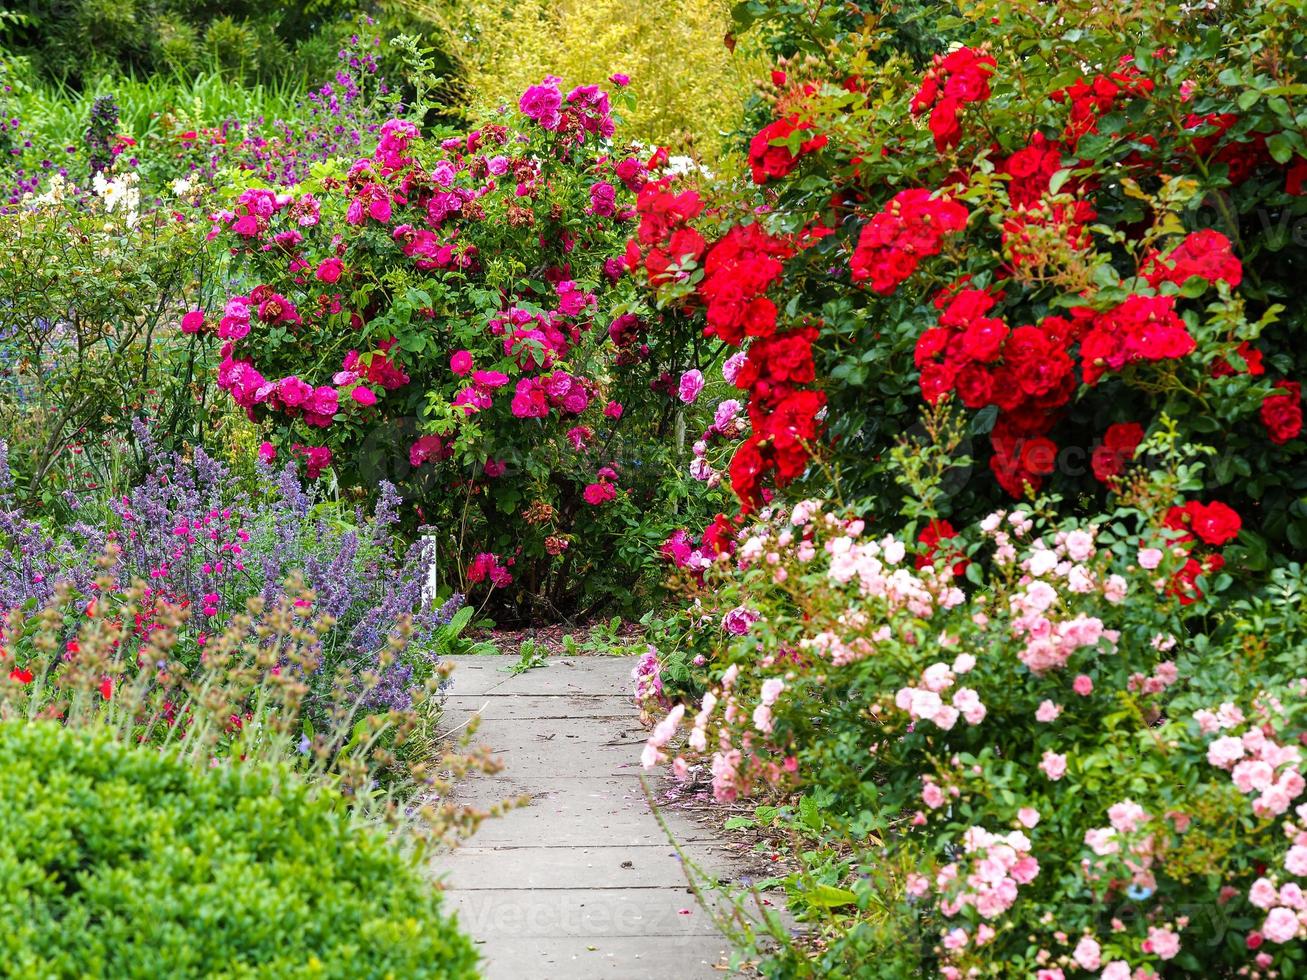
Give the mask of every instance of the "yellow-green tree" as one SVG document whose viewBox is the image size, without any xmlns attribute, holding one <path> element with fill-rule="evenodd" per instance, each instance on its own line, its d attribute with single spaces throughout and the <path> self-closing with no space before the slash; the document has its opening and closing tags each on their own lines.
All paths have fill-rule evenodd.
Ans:
<svg viewBox="0 0 1307 980">
<path fill-rule="evenodd" d="M 457 64 L 464 97 L 471 109 L 514 102 L 523 89 L 547 74 L 559 75 L 567 84 L 600 83 L 617 71 L 630 76 L 638 105 L 623 129 L 634 138 L 713 160 L 723 148 L 723 135 L 737 129 L 745 95 L 762 72 L 761 61 L 740 49 L 728 49 L 729 11 L 726 0 L 683 0 L 677 4 L 638 0 L 415 0 L 407 6 L 416 14 L 441 26 L 441 45 Z"/>
</svg>

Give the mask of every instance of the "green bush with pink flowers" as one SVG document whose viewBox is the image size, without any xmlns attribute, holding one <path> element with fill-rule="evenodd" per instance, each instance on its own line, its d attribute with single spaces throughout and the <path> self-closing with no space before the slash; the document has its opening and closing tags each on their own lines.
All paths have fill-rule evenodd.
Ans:
<svg viewBox="0 0 1307 980">
<path fill-rule="evenodd" d="M 712 359 L 673 334 L 648 341 L 648 313 L 635 303 L 620 257 L 636 196 L 660 162 L 617 140 L 615 110 L 625 79 L 611 82 L 615 96 L 595 85 L 565 89 L 552 76 L 523 93 L 518 107 L 488 118 L 477 130 L 442 139 L 421 135 L 415 124 L 398 118 L 383 125 L 375 150 L 351 163 L 317 166 L 294 190 L 246 186 L 214 217 L 213 244 L 229 255 L 235 290 L 221 310 L 191 312 L 182 329 L 214 335 L 220 347 L 219 386 L 269 434 L 260 452 L 267 459 L 298 460 L 311 478 L 333 477 L 345 488 L 371 489 L 383 478 L 394 482 L 413 506 L 413 522 L 434 525 L 452 584 L 499 589 L 505 607 L 522 615 L 566 616 L 609 599 L 650 565 L 667 528 L 646 529 L 640 513 L 658 498 L 676 497 L 677 470 L 668 464 L 668 443 L 688 400 L 677 396 L 672 379 Z"/>
</svg>

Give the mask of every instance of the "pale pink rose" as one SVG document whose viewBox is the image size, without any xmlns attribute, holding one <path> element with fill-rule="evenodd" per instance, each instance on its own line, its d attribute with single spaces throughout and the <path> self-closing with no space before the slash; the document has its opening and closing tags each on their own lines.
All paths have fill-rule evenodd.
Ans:
<svg viewBox="0 0 1307 980">
<path fill-rule="evenodd" d="M 1250 889 L 1249 900 L 1255 907 L 1265 910 L 1270 908 L 1278 903 L 1278 892 L 1274 885 L 1265 877 L 1261 877 L 1254 882 Z"/>
<path fill-rule="evenodd" d="M 1096 940 L 1089 936 L 1083 936 L 1077 944 L 1072 954 L 1075 962 L 1085 970 L 1096 970 L 1100 966 L 1101 946 Z"/>
<path fill-rule="evenodd" d="M 1307 897 L 1297 883 L 1291 882 L 1281 887 L 1279 895 L 1280 903 L 1284 905 L 1300 911 L 1307 907 Z"/>
<path fill-rule="evenodd" d="M 1019 884 L 1028 884 L 1037 876 L 1039 869 L 1038 861 L 1032 855 L 1024 855 L 1015 862 L 1010 870 L 1011 878 Z"/>
<path fill-rule="evenodd" d="M 1017 815 L 1017 819 L 1022 825 L 1028 829 L 1034 828 L 1040 822 L 1040 815 L 1038 811 L 1031 807 L 1023 807 L 1018 810 Z"/>
<path fill-rule="evenodd" d="M 1109 807 L 1108 812 L 1109 821 L 1120 833 L 1132 833 L 1149 817 L 1141 805 L 1129 800 L 1125 800 Z"/>
<path fill-rule="evenodd" d="M 1300 926 L 1298 916 L 1290 909 L 1282 907 L 1272 908 L 1268 914 L 1261 931 L 1265 938 L 1273 942 L 1283 944 L 1294 940 L 1298 934 Z"/>
<path fill-rule="evenodd" d="M 1207 757 L 1209 764 L 1224 769 L 1230 769 L 1244 754 L 1244 745 L 1239 738 L 1232 736 L 1225 736 L 1215 740 L 1208 746 Z"/>
<path fill-rule="evenodd" d="M 922 675 L 923 684 L 928 690 L 939 692 L 951 686 L 954 680 L 953 673 L 945 663 L 935 663 L 926 668 Z"/>
<path fill-rule="evenodd" d="M 1066 537 L 1064 543 L 1068 556 L 1076 562 L 1082 562 L 1089 558 L 1094 552 L 1093 543 L 1093 536 L 1084 530 L 1077 530 L 1069 533 Z"/>
<path fill-rule="evenodd" d="M 1049 750 L 1044 752 L 1040 765 L 1040 768 L 1049 779 L 1053 781 L 1059 780 L 1064 776 L 1067 766 L 1066 755 L 1055 753 Z"/>
<path fill-rule="evenodd" d="M 1076 677 L 1073 683 L 1073 689 L 1077 695 L 1084 697 L 1089 696 L 1093 690 L 1093 680 L 1087 675 L 1081 674 Z"/>
<path fill-rule="evenodd" d="M 1181 949 L 1181 942 L 1179 936 L 1168 928 L 1149 927 L 1148 932 L 1148 938 L 1144 945 L 1145 950 L 1153 953 L 1163 960 L 1169 960 L 1175 957 Z"/>
<path fill-rule="evenodd" d="M 1160 564 L 1164 556 L 1162 550 L 1155 548 L 1143 548 L 1139 550 L 1137 558 L 1141 567 L 1147 570 L 1152 570 L 1157 568 Z"/>
<path fill-rule="evenodd" d="M 943 944 L 946 949 L 953 950 L 964 948 L 968 940 L 968 935 L 964 929 L 960 928 L 954 928 L 944 935 Z"/>
<path fill-rule="evenodd" d="M 1302 844 L 1294 844 L 1287 853 L 1285 860 L 1285 868 L 1293 874 L 1302 877 L 1307 877 L 1307 847 Z"/>
<path fill-rule="evenodd" d="M 1124 961 L 1116 960 L 1108 963 L 1104 968 L 1100 976 L 1100 980 L 1131 980 L 1131 971 L 1129 965 Z"/>
<path fill-rule="evenodd" d="M 940 787 L 936 784 L 932 782 L 927 784 L 923 787 L 922 794 L 923 802 L 932 809 L 937 809 L 943 806 L 946 800 L 945 795 Z"/>
<path fill-rule="evenodd" d="M 1062 710 L 1060 706 L 1050 700 L 1044 700 L 1038 707 L 1035 716 L 1036 721 L 1043 723 L 1049 723 L 1055 720 L 1060 714 Z"/>
</svg>

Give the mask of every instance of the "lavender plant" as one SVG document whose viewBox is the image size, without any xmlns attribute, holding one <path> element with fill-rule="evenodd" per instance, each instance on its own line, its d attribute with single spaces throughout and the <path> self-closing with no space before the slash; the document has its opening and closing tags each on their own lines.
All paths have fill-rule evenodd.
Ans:
<svg viewBox="0 0 1307 980">
<path fill-rule="evenodd" d="M 134 424 L 134 437 L 145 453 L 147 475 L 127 492 L 81 501 L 75 522 L 54 535 L 15 504 L 7 459 L 0 453 L 0 612 L 48 603 L 62 584 L 83 605 L 93 604 L 103 593 L 90 574 L 107 543 L 115 547 L 111 594 L 138 580 L 146 584 L 146 600 L 189 608 L 192 617 L 177 642 L 175 657 L 189 668 L 198 663 L 207 644 L 254 598 L 271 607 L 286 597 L 285 581 L 297 574 L 314 596 L 314 609 L 332 621 L 321 640 L 320 663 L 309 683 L 324 705 L 340 695 L 330 687 L 340 669 L 377 672 L 378 681 L 356 694 L 373 710 L 408 709 L 416 691 L 435 676 L 441 653 L 449 648 L 472 616 L 457 593 L 441 601 L 427 587 L 429 565 L 420 542 L 406 546 L 396 534 L 400 501 L 393 487 L 383 483 L 374 510 L 344 510 L 300 482 L 293 469 L 275 470 L 260 461 L 243 489 L 230 468 L 197 447 L 187 455 L 165 451 L 141 422 Z M 382 656 L 400 621 L 405 621 L 408 641 L 398 656 Z"/>
</svg>

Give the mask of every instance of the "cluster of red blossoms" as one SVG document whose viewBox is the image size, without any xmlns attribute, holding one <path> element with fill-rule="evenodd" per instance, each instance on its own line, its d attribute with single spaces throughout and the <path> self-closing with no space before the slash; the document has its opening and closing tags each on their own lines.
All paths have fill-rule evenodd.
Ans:
<svg viewBox="0 0 1307 980">
<path fill-rule="evenodd" d="M 824 134 L 813 135 L 811 124 L 800 121 L 799 116 L 789 116 L 770 123 L 757 133 L 750 142 L 748 157 L 754 183 L 761 185 L 772 179 L 783 178 L 793 171 L 802 157 L 827 145 L 828 139 Z M 796 133 L 800 134 L 796 149 L 790 149 Z"/>
<path fill-rule="evenodd" d="M 768 337 L 776 331 L 777 307 L 765 294 L 781 277 L 784 271 L 783 260 L 794 254 L 794 248 L 782 239 L 773 237 L 759 224 L 735 225 L 708 251 L 704 264 L 704 278 L 698 289 L 699 296 L 706 304 L 707 332 L 728 344 L 738 346 L 745 337 Z"/>
<path fill-rule="evenodd" d="M 1124 97 L 1146 96 L 1154 90 L 1154 82 L 1142 76 L 1133 66 L 1123 65 L 1123 70 L 1097 76 L 1093 78 L 1082 77 L 1071 85 L 1052 94 L 1052 99 L 1057 102 L 1065 102 L 1069 109 L 1064 139 L 1073 148 L 1083 136 L 1096 132 L 1099 119 L 1112 111 L 1118 101 Z"/>
<path fill-rule="evenodd" d="M 746 360 L 733 383 L 749 392 L 748 412 L 753 432 L 732 458 L 730 473 L 733 489 L 747 506 L 761 499 L 761 480 L 767 472 L 774 470 L 776 485 L 784 485 L 802 474 L 810 457 L 809 445 L 818 437 L 821 427 L 818 417 L 826 402 L 824 392 L 798 386 L 812 384 L 816 377 L 812 346 L 819 332 L 816 328 L 807 327 L 778 333 L 757 340 L 750 346 Z"/>
<path fill-rule="evenodd" d="M 1228 506 L 1218 501 L 1207 504 L 1191 501 L 1185 504 L 1171 507 L 1163 521 L 1164 526 L 1179 533 L 1174 543 L 1181 546 L 1190 546 L 1191 550 L 1200 544 L 1218 548 L 1233 540 L 1243 526 L 1239 514 Z M 1170 591 L 1179 597 L 1181 603 L 1187 605 L 1201 597 L 1202 593 L 1196 584 L 1196 578 L 1218 572 L 1224 565 L 1224 557 L 1217 552 L 1213 551 L 1196 557 L 1191 553 L 1182 569 L 1174 575 Z"/>
<path fill-rule="evenodd" d="M 851 259 L 851 272 L 854 283 L 870 280 L 871 288 L 877 293 L 888 295 L 913 274 L 923 259 L 938 254 L 947 235 L 962 231 L 970 215 L 965 207 L 945 196 L 935 197 L 929 189 L 907 189 L 896 195 L 863 227 Z"/>
<path fill-rule="evenodd" d="M 967 287 L 943 292 L 936 300 L 941 319 L 918 339 L 915 355 L 924 399 L 932 403 L 951 391 L 969 410 L 995 405 L 1000 413 L 990 438 L 995 452 L 990 464 L 1000 484 L 1013 496 L 1022 496 L 1028 487 L 1039 490 L 1044 476 L 1053 471 L 1058 447 L 1046 436 L 1058 419 L 1057 411 L 1070 401 L 1076 387 L 1074 349 L 1078 353 L 1081 381 L 1094 386 L 1107 371 L 1120 371 L 1130 364 L 1182 358 L 1197 346 L 1176 309 L 1176 296 L 1132 295 L 1104 312 L 1076 306 L 1065 316 L 1048 316 L 1038 325 L 1012 328 L 990 313 L 1002 296 Z M 1154 255 L 1145 260 L 1144 277 L 1156 288 L 1164 282 L 1183 284 L 1193 277 L 1236 285 L 1242 280 L 1242 267 L 1224 235 L 1204 230 L 1190 235 L 1165 256 Z M 1114 427 L 1094 456 L 1094 474 L 1104 483 L 1121 473 L 1143 434 L 1137 425 Z M 1267 411 L 1277 420 L 1272 433 L 1292 432 L 1292 412 L 1276 401 Z"/>
<path fill-rule="evenodd" d="M 636 205 L 639 221 L 636 238 L 628 241 L 625 258 L 626 267 L 632 271 L 644 267 L 649 284 L 654 287 L 688 277 L 688 268 L 701 261 L 707 247 L 706 239 L 688 223 L 702 213 L 705 204 L 693 189 L 674 193 L 667 189 L 668 181 L 664 180 L 644 185 L 639 192 Z"/>
<path fill-rule="evenodd" d="M 996 60 L 984 51 L 963 47 L 942 55 L 937 55 L 923 78 L 921 87 L 911 101 L 910 111 L 914 116 L 930 110 L 929 124 L 939 153 L 957 144 L 961 137 L 961 127 L 957 116 L 963 106 L 986 101 L 990 96 L 989 80 L 996 68 Z"/>
<path fill-rule="evenodd" d="M 1267 396 L 1260 407 L 1260 417 L 1271 441 L 1277 445 L 1283 445 L 1296 438 L 1302 433 L 1304 420 L 1301 383 L 1294 381 L 1282 380 L 1277 383 L 1278 393 Z M 1244 373 L 1256 378 L 1265 374 L 1265 368 L 1261 351 L 1244 341 L 1235 352 L 1243 364 L 1242 372 L 1225 359 L 1218 361 L 1212 368 L 1212 376 L 1218 378 Z"/>
<path fill-rule="evenodd" d="M 1095 478 L 1101 482 L 1110 484 L 1113 480 L 1123 475 L 1127 466 L 1133 459 L 1137 449 L 1144 436 L 1143 427 L 1136 422 L 1116 423 L 1109 427 L 1103 437 L 1102 443 L 1094 449 L 1091 458 L 1091 467 Z"/>
<path fill-rule="evenodd" d="M 988 315 L 999 299 L 983 289 L 963 288 L 939 294 L 934 303 L 940 311 L 939 325 L 926 331 L 919 339 L 915 353 L 924 398 L 932 403 L 951 390 L 968 409 L 996 405 L 1000 415 L 990 436 L 995 452 L 990 465 L 1001 485 L 1016 497 L 1021 495 L 1028 484 L 1038 489 L 1042 476 L 1053 471 L 1058 448 L 1045 436 L 1056 420 L 1056 411 L 1068 402 L 1075 390 L 1074 363 L 1066 350 L 1078 331 L 1074 322 L 1055 316 L 1046 318 L 1040 326 L 1024 325 L 1011 330 L 1002 320 Z"/>
<path fill-rule="evenodd" d="M 788 240 L 770 235 L 761 224 L 735 225 L 710 247 L 690 223 L 704 208 L 695 191 L 672 192 L 664 181 L 644 186 L 636 203 L 640 221 L 636 238 L 628 243 L 625 263 L 629 269 L 644 268 L 650 284 L 655 287 L 689 279 L 690 268 L 701 263 L 703 274 L 693 298 L 706 309 L 706 333 L 736 348 L 749 338 L 754 342 L 733 383 L 749 392 L 748 410 L 753 432 L 734 457 L 730 469 L 733 488 L 747 508 L 761 502 L 763 478 L 773 472 L 778 486 L 801 475 L 810 457 L 808 446 L 818 437 L 825 398 L 821 392 L 801 387 L 816 381 L 812 345 L 819 333 L 814 327 L 777 333 L 778 308 L 766 293 L 784 274 L 784 260 L 795 254 L 796 246 Z"/>
</svg>

